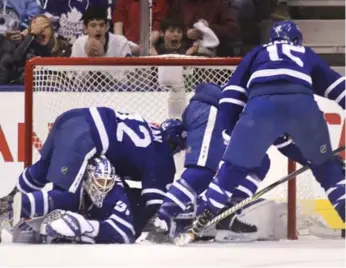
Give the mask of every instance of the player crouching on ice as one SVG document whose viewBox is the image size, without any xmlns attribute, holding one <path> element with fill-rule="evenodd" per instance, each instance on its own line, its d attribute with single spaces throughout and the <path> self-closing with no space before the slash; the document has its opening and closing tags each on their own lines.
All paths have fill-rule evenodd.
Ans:
<svg viewBox="0 0 346 268">
<path fill-rule="evenodd" d="M 271 42 L 267 44 L 256 48 L 246 56 L 237 68 L 224 91 L 220 103 L 220 113 L 225 120 L 225 128 L 232 136 L 223 156 L 217 173 L 207 189 L 201 211 L 193 225 L 188 232 L 175 241 L 181 246 L 194 240 L 204 228 L 208 222 L 216 216 L 229 202 L 234 197 L 239 185 L 246 181 L 249 172 L 260 165 L 270 145 L 281 135 L 288 134 L 292 139 L 301 152 L 304 162 L 309 164 L 316 179 L 325 190 L 329 200 L 342 220 L 345 221 L 345 179 L 342 168 L 332 153 L 327 124 L 313 96 L 315 94 L 333 99 L 344 109 L 345 103 L 345 78 L 334 71 L 317 55 L 310 48 L 302 46 L 303 38 L 298 26 L 294 23 L 289 21 L 283 21 L 274 25 L 271 32 Z M 234 102 L 242 104 L 245 108 L 235 110 Z"/>
<path fill-rule="evenodd" d="M 78 192 L 78 199 L 64 198 L 60 199 L 60 206 L 65 209 L 56 209 L 52 211 L 45 216 L 40 217 L 36 215 L 30 219 L 26 220 L 21 217 L 22 211 L 29 205 L 33 205 L 33 198 L 26 199 L 26 195 L 19 192 L 15 195 L 13 205 L 13 222 L 16 225 L 13 230 L 13 242 L 30 243 L 86 243 L 90 244 L 99 243 L 133 243 L 140 233 L 136 231 L 135 220 L 136 216 L 133 215 L 131 207 L 136 206 L 138 200 L 129 200 L 127 190 L 119 177 L 115 174 L 115 169 L 105 156 L 101 156 L 90 159 L 84 176 L 84 180 Z M 49 204 L 40 204 L 44 206 Z"/>
<path fill-rule="evenodd" d="M 78 211 L 79 197 L 78 191 L 83 183 L 83 177 L 89 160 L 96 156 L 104 155 L 115 168 L 117 175 L 128 180 L 142 182 L 141 197 L 143 207 L 141 221 L 143 227 L 149 218 L 153 216 L 162 202 L 168 185 L 174 181 L 175 167 L 173 153 L 180 151 L 176 144 L 173 148 L 170 141 L 165 139 L 166 136 L 183 134 L 178 125 L 168 129 L 163 125 L 159 127 L 149 123 L 139 115 L 119 112 L 107 107 L 94 107 L 69 110 L 58 116 L 43 146 L 40 159 L 35 163 L 24 170 L 20 176 L 15 189 L 22 194 L 22 208 L 20 214 L 20 218 L 32 218 L 45 215 L 55 209 L 66 209 L 66 203 L 75 205 L 73 209 L 69 205 L 67 210 Z M 53 183 L 53 189 L 48 192 L 42 189 L 48 183 Z M 109 222 L 116 231 L 118 226 Z M 118 224 L 123 224 L 120 220 Z"/>
</svg>

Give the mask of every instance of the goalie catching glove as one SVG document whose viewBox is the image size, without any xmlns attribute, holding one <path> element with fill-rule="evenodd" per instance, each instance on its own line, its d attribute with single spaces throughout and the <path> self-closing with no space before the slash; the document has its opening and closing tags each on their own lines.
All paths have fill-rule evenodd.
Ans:
<svg viewBox="0 0 346 268">
<path fill-rule="evenodd" d="M 43 223 L 41 230 L 41 234 L 47 237 L 59 240 L 67 240 L 78 243 L 95 244 L 95 238 L 98 234 L 100 225 L 98 221 L 85 219 L 82 215 L 69 211 L 59 210 L 55 210 L 48 214 L 46 219 Z"/>
</svg>

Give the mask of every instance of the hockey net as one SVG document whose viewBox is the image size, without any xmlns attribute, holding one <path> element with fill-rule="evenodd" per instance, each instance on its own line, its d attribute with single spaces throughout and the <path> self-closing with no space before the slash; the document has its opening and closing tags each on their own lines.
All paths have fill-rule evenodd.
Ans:
<svg viewBox="0 0 346 268">
<path fill-rule="evenodd" d="M 169 117 L 180 115 L 185 105 L 183 96 L 188 100 L 192 95 L 197 84 L 204 82 L 211 82 L 221 85 L 226 83 L 241 59 L 237 58 L 201 58 L 164 56 L 166 57 L 134 58 L 37 58 L 27 63 L 26 69 L 25 92 L 25 115 L 26 133 L 34 133 L 26 135 L 26 149 L 25 164 L 29 165 L 39 159 L 39 151 L 56 117 L 67 109 L 96 106 L 107 106 L 122 111 L 140 114 L 149 121 L 158 123 Z M 288 185 L 281 185 L 266 197 L 281 202 L 288 202 L 288 238 L 296 239 L 296 211 L 300 215 L 306 214 L 313 215 L 312 176 L 305 173 L 301 178 L 297 179 L 298 187 L 295 186 L 295 181 L 291 181 Z M 274 149 L 270 149 L 271 169 L 262 187 L 286 175 L 294 170 L 294 164 L 289 162 Z M 175 158 L 179 174 L 183 169 L 183 154 Z M 172 110 L 172 102 L 176 102 L 178 109 Z M 185 93 L 179 95 L 175 92 Z"/>
</svg>

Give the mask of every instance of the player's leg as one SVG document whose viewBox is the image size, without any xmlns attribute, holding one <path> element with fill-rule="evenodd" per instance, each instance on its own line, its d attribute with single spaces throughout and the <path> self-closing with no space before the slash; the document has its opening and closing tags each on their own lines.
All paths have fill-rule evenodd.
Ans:
<svg viewBox="0 0 346 268">
<path fill-rule="evenodd" d="M 55 121 L 51 130 L 40 151 L 40 158 L 37 162 L 30 166 L 26 168 L 20 176 L 16 186 L 19 191 L 23 193 L 28 193 L 39 190 L 45 186 L 49 181 L 47 181 L 47 174 L 51 164 L 51 158 L 56 146 L 55 140 L 59 137 L 59 133 L 62 126 L 64 122 L 75 115 L 75 110 L 71 110 L 58 116 Z M 64 143 L 60 144 L 63 145 Z"/>
<path fill-rule="evenodd" d="M 235 127 L 229 144 L 223 157 L 223 161 L 216 175 L 210 185 L 206 193 L 206 207 L 214 214 L 218 213 L 230 200 L 237 186 L 240 185 L 253 170 L 260 167 L 267 150 L 278 136 L 284 132 L 284 119 L 280 113 L 276 113 L 277 105 L 275 96 L 260 96 L 252 99 L 247 105 Z"/>
<path fill-rule="evenodd" d="M 325 190 L 328 198 L 344 222 L 345 220 L 345 179 L 342 168 L 338 163 L 335 157 L 333 157 L 327 123 L 324 118 L 315 101 L 311 98 L 306 97 L 300 101 L 296 100 L 296 112 L 300 114 L 299 122 L 290 126 L 290 134 L 297 145 L 300 149 L 303 155 L 311 164 L 313 172 L 317 180 Z M 300 108 L 298 107 L 304 107 L 304 110 Z"/>
<path fill-rule="evenodd" d="M 56 132 L 53 144 L 54 148 L 51 157 L 50 164 L 47 175 L 47 181 L 51 182 L 55 185 L 65 190 L 67 190 L 73 193 L 77 190 L 83 178 L 88 161 L 96 154 L 95 144 L 91 133 L 89 124 L 83 116 L 72 116 L 63 122 L 62 122 Z"/>
<path fill-rule="evenodd" d="M 173 218 L 185 210 L 189 204 L 195 204 L 197 196 L 205 190 L 212 179 L 217 169 L 218 164 L 222 156 L 225 147 L 222 135 L 222 127 L 221 118 L 219 117 L 217 108 L 208 104 L 197 101 L 192 101 L 184 112 L 184 123 L 187 133 L 187 146 L 184 166 L 186 168 L 180 179 L 176 180 L 170 188 L 160 209 L 159 214 L 165 217 Z"/>
<path fill-rule="evenodd" d="M 185 169 L 180 178 L 173 183 L 166 194 L 164 201 L 155 217 L 151 220 L 152 226 L 156 222 L 162 224 L 151 227 L 152 231 L 149 233 L 148 240 L 161 243 L 167 242 L 169 230 L 176 228 L 176 224 L 180 225 L 186 222 L 182 218 L 191 220 L 195 217 L 196 201 L 198 195 L 205 190 L 212 179 L 215 173 L 225 147 L 222 136 L 222 131 L 221 120 L 218 114 L 217 108 L 208 104 L 198 101 L 192 101 L 185 110 L 183 117 L 184 124 L 187 134 L 185 164 Z M 179 214 L 179 220 L 174 220 Z"/>
<path fill-rule="evenodd" d="M 215 240 L 221 242 L 244 241 L 253 241 L 257 240 L 257 226 L 252 224 L 241 221 L 238 216 L 242 214 L 242 211 L 238 211 L 238 214 L 233 214 L 216 224 L 215 229 L 216 231 Z M 249 173 L 240 183 L 235 189 L 231 198 L 230 202 L 226 205 L 224 209 L 229 209 L 227 208 L 232 207 L 243 200 L 253 195 L 257 190 L 260 183 L 265 177 L 269 170 L 270 166 L 270 160 L 267 154 L 263 159 L 260 167 L 256 168 Z"/>
</svg>

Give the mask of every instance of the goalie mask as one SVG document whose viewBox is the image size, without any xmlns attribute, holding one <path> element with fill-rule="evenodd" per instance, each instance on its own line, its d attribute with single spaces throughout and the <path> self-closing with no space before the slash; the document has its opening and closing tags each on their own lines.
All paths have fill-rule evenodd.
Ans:
<svg viewBox="0 0 346 268">
<path fill-rule="evenodd" d="M 114 166 L 110 162 L 105 156 L 95 157 L 95 158 L 91 159 L 87 167 L 85 187 L 85 190 L 96 207 L 102 207 L 105 198 L 107 194 L 113 187 L 118 178 L 116 175 Z"/>
</svg>

